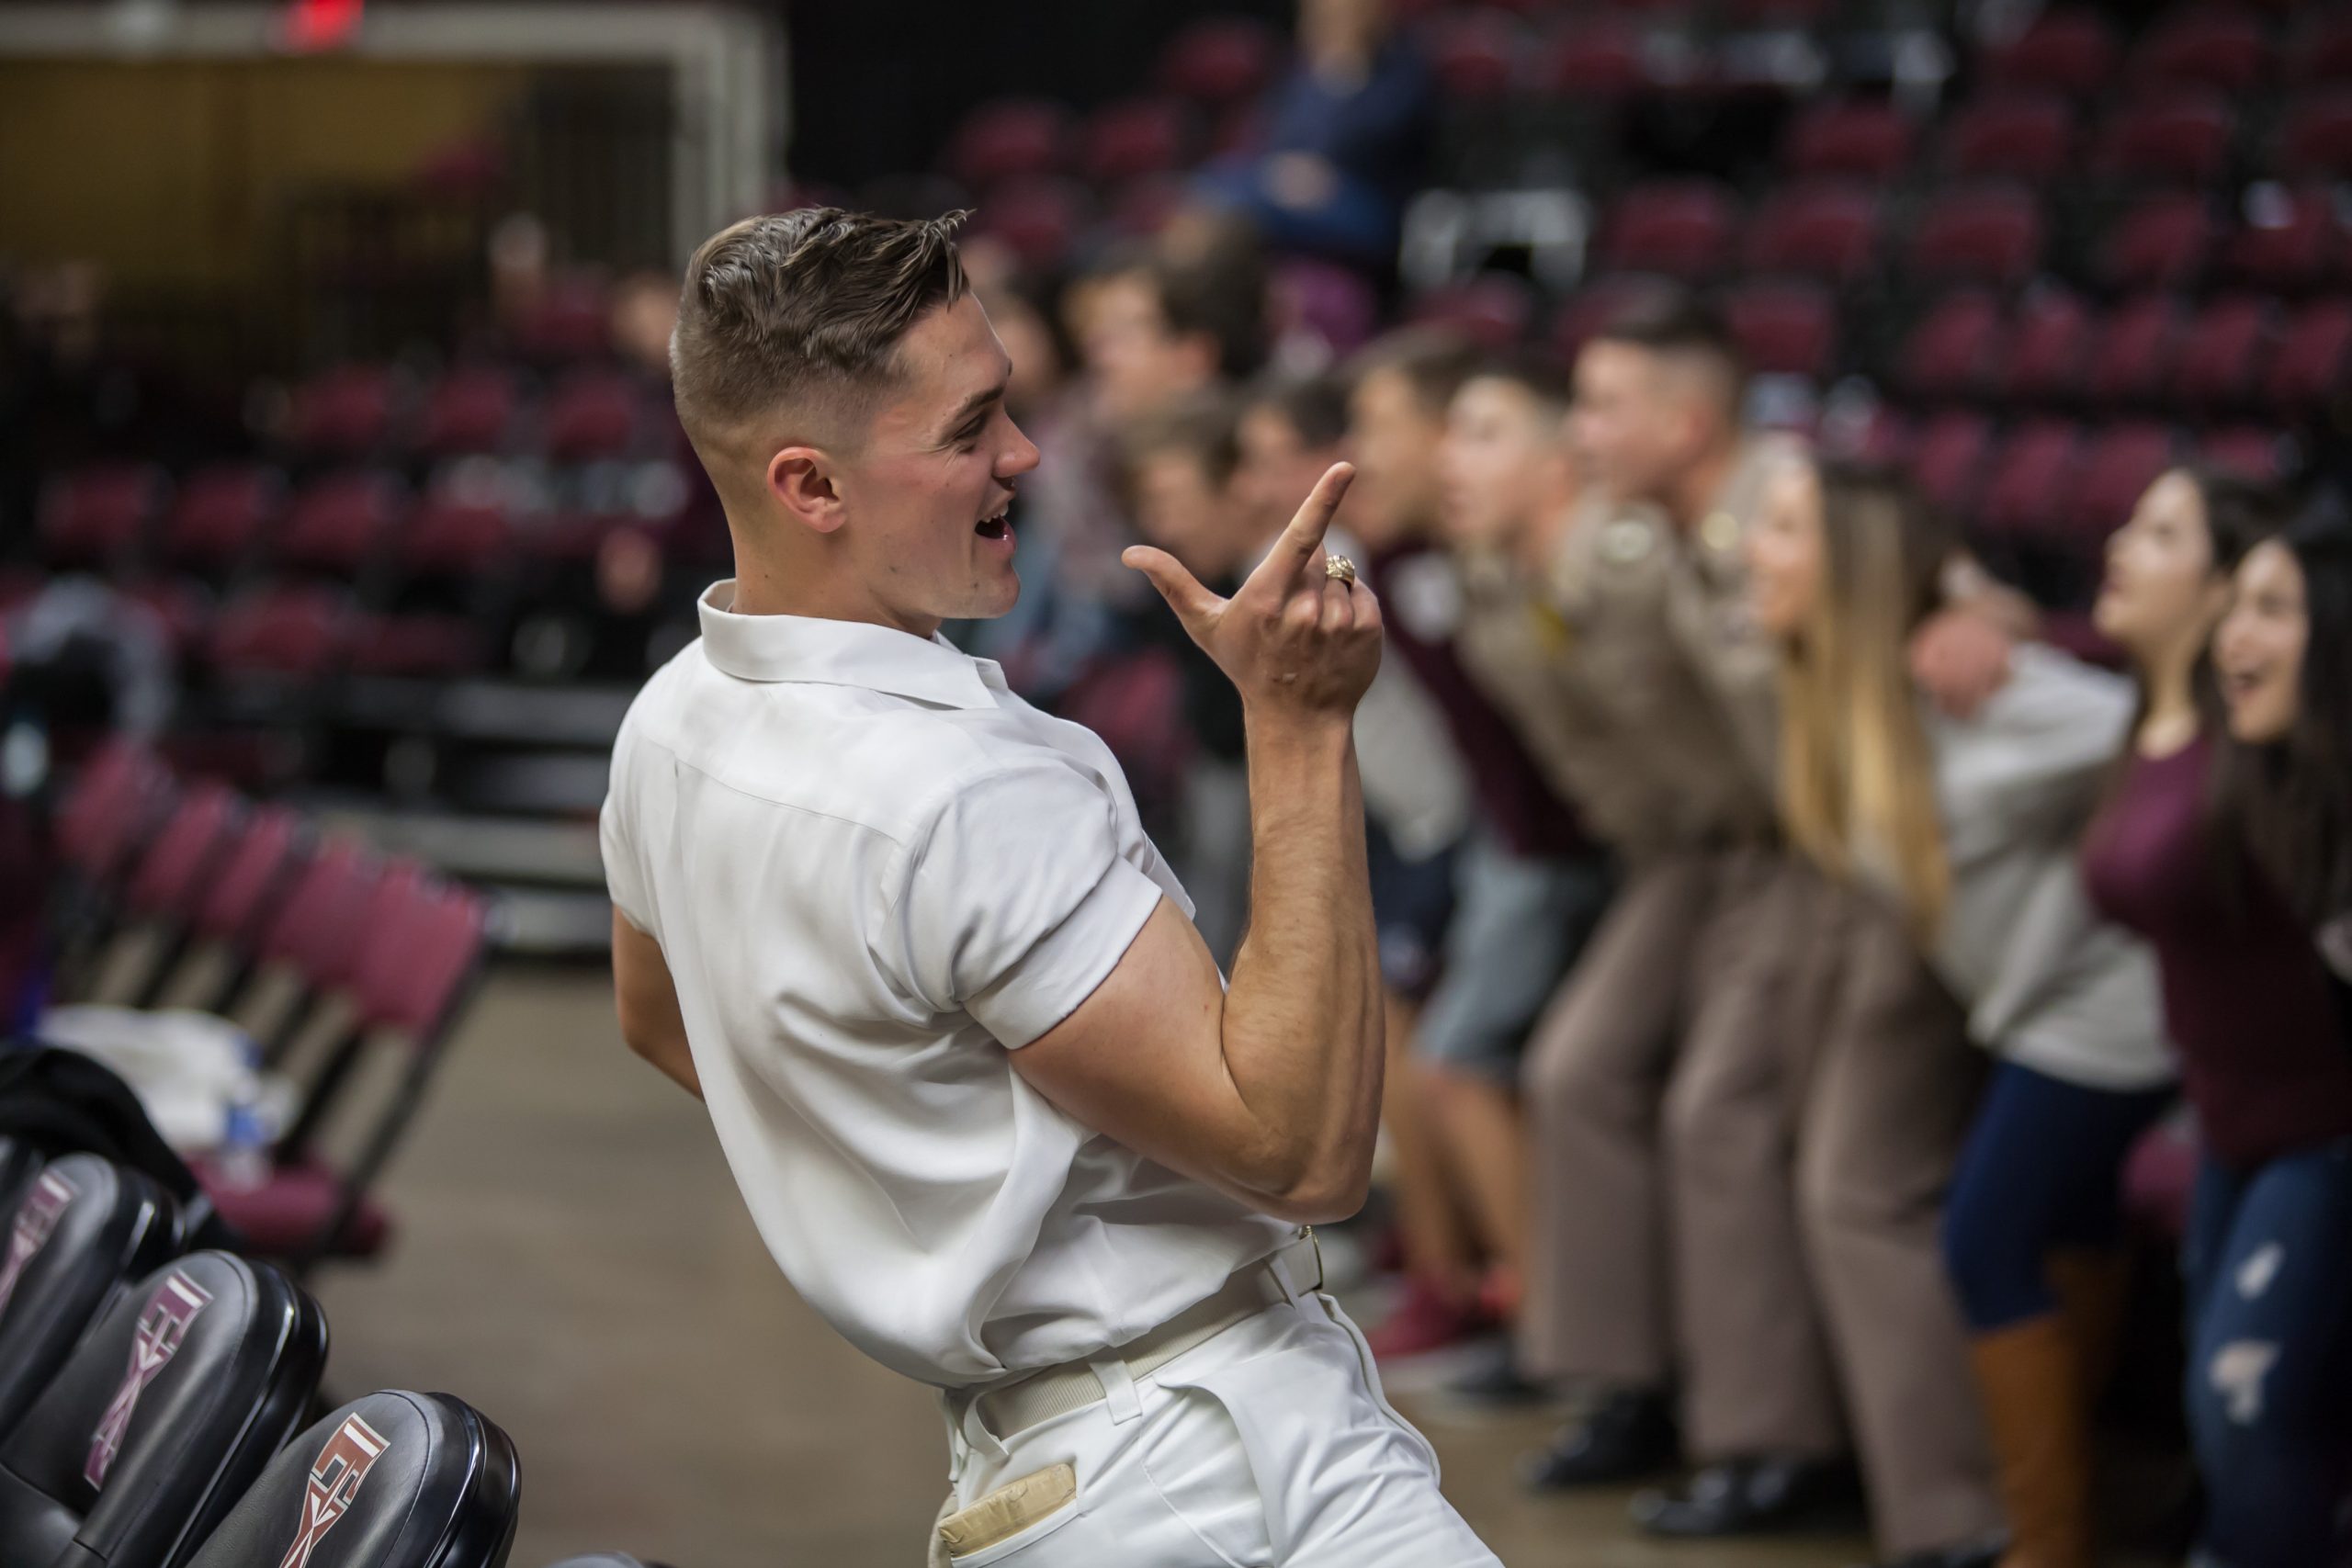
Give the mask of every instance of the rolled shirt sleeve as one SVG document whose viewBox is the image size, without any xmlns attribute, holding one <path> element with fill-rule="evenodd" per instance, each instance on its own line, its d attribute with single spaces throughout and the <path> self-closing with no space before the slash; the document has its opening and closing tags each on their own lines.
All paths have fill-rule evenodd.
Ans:
<svg viewBox="0 0 2352 1568">
<path fill-rule="evenodd" d="M 1008 1050 L 1028 1044 L 1072 1013 L 1114 970 L 1162 896 L 1159 885 L 1119 853 L 1114 804 L 1103 786 L 1074 764 L 1052 760 L 992 771 L 950 791 L 912 844 L 894 919 L 885 922 L 875 957 L 901 986 L 940 1014 L 964 1010 Z"/>
<path fill-rule="evenodd" d="M 652 935 L 653 928 L 641 867 L 628 840 L 626 813 L 620 803 L 622 782 L 616 775 L 600 812 L 599 845 L 608 894 L 616 908 L 636 930 Z"/>
</svg>

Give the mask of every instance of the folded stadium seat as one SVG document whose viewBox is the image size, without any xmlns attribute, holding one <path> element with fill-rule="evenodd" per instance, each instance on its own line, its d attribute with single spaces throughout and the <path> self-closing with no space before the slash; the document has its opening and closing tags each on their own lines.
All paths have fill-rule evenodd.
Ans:
<svg viewBox="0 0 2352 1568">
<path fill-rule="evenodd" d="M 396 558 L 401 570 L 411 578 L 471 578 L 513 566 L 517 547 L 513 524 L 505 509 L 496 504 L 470 502 L 447 494 L 426 497 L 393 540 Z"/>
<path fill-rule="evenodd" d="M 223 1520 L 300 1421 L 318 1385 L 327 1352 L 327 1323 L 318 1304 L 278 1269 L 218 1251 L 204 1251 L 164 1264 L 120 1296 L 74 1350 L 0 1450 L 0 1560 L 17 1568 L 175 1568 Z"/>
<path fill-rule="evenodd" d="M 322 477 L 297 491 L 270 553 L 281 567 L 356 582 L 411 505 L 407 488 L 397 474 L 379 468 L 361 468 Z"/>
<path fill-rule="evenodd" d="M 150 843 L 126 883 L 122 904 L 130 918 L 160 924 L 163 938 L 133 993 L 136 1007 L 153 1007 L 168 977 L 187 952 L 196 909 L 209 884 L 243 835 L 249 814 L 248 803 L 236 791 L 213 781 L 190 783 Z"/>
<path fill-rule="evenodd" d="M 1883 182 L 1899 177 L 1910 162 L 1916 132 L 1910 118 L 1885 99 L 1857 99 L 1816 105 L 1799 115 L 1783 141 L 1779 161 L 1783 173 L 1796 177 L 1852 176 Z"/>
<path fill-rule="evenodd" d="M 2111 311 L 2103 324 L 2084 385 L 2089 400 L 2098 407 L 2139 406 L 2155 401 L 2165 389 L 2185 324 L 2186 311 L 2178 298 L 2165 294 L 2146 294 L 2126 301 Z"/>
<path fill-rule="evenodd" d="M 349 1027 L 309 1081 L 300 1112 L 273 1152 L 273 1168 L 259 1187 L 235 1186 L 207 1161 L 198 1168 L 223 1218 L 245 1234 L 254 1250 L 304 1269 L 324 1257 L 359 1258 L 376 1255 L 388 1238 L 390 1223 L 368 1193 L 417 1108 L 478 976 L 487 942 L 487 906 L 478 894 L 433 875 L 413 863 L 395 862 L 373 893 L 347 990 L 353 1006 Z M 397 1039 L 408 1052 L 406 1066 L 387 1101 L 364 1114 L 353 1113 L 343 1101 L 354 1070 L 369 1048 L 386 1037 Z M 356 1151 L 340 1170 L 316 1151 L 320 1133 L 337 1122 L 357 1122 Z"/>
<path fill-rule="evenodd" d="M 435 382 L 425 394 L 416 434 L 416 449 L 427 457 L 441 457 L 494 452 L 507 444 L 521 400 L 515 372 L 504 366 L 485 364 L 454 367 Z"/>
<path fill-rule="evenodd" d="M 1532 86 L 1570 105 L 1611 104 L 1633 96 L 1650 85 L 1643 35 L 1633 20 L 1619 14 L 1582 12 L 1550 36 L 1540 52 Z"/>
<path fill-rule="evenodd" d="M 409 679 L 446 679 L 479 671 L 489 662 L 490 644 L 481 627 L 466 616 L 448 613 L 410 612 L 363 615 L 355 625 L 349 652 L 349 667 L 356 674 Z"/>
<path fill-rule="evenodd" d="M 2279 127 L 2271 161 L 2276 173 L 2286 175 L 2324 175 L 2341 176 L 2352 174 L 2352 90 L 2335 86 L 2292 104 Z"/>
<path fill-rule="evenodd" d="M 2293 466 L 2293 443 L 2274 429 L 2251 425 L 2231 427 L 2208 433 L 2198 442 L 2199 459 L 2212 467 L 2271 482 L 2289 477 Z"/>
<path fill-rule="evenodd" d="M 1724 315 L 1750 367 L 1760 374 L 1801 377 L 1818 381 L 1833 369 L 1837 333 L 1837 310 L 1833 295 L 1823 286 L 1801 282 L 1760 280 L 1739 285 L 1723 298 Z"/>
<path fill-rule="evenodd" d="M 2030 421 L 2011 432 L 1994 456 L 1978 517 L 1989 535 L 2012 540 L 2053 536 L 2062 527 L 2072 479 L 2080 459 L 2082 442 L 2080 428 L 2071 421 L 2046 418 Z"/>
<path fill-rule="evenodd" d="M 2352 299 L 2334 299 L 2305 305 L 2291 317 L 2281 331 L 2277 350 L 2262 379 L 2263 400 L 2281 417 L 2307 416 L 2345 396 L 2347 378 L 2352 372 Z"/>
<path fill-rule="evenodd" d="M 2176 459 L 2176 441 L 2169 427 L 2150 422 L 2128 422 L 2098 431 L 2085 447 L 2062 517 L 2086 559 L 2095 561 L 2106 539 L 2127 521 L 2139 497 Z"/>
<path fill-rule="evenodd" d="M 1521 63 L 1530 56 L 1529 41 L 1516 18 L 1492 7 L 1435 16 L 1420 29 L 1421 48 L 1442 96 L 1456 105 L 1490 104 L 1510 95 L 1518 83 Z"/>
<path fill-rule="evenodd" d="M 2311 17 L 2301 31 L 2283 51 L 2290 76 L 2300 83 L 2322 83 L 2352 80 L 2352 15 L 2338 12 L 2324 12 Z"/>
<path fill-rule="evenodd" d="M 94 465 L 56 476 L 42 488 L 39 519 L 43 560 L 58 568 L 98 567 L 119 570 L 137 559 L 153 522 L 162 509 L 169 486 L 162 468 L 151 464 L 108 463 Z"/>
<path fill-rule="evenodd" d="M 518 1465 L 512 1439 L 481 1413 L 451 1395 L 391 1391 L 373 1393 L 334 1411 L 292 1439 L 187 1562 L 189 1568 L 504 1568 L 518 1517 Z"/>
<path fill-rule="evenodd" d="M 990 192 L 978 205 L 974 220 L 975 232 L 997 239 L 1010 247 L 1027 268 L 1049 273 L 1066 265 L 1087 219 L 1087 203 L 1082 189 L 1067 181 L 1037 179 L 1008 183 Z"/>
<path fill-rule="evenodd" d="M 1996 366 L 1994 378 L 1996 392 L 2006 400 L 2029 402 L 2066 400 L 2079 393 L 2100 323 L 2078 296 L 2061 288 L 2036 289 L 2019 303 L 2010 326 L 2005 361 Z"/>
<path fill-rule="evenodd" d="M 1515 275 L 1487 273 L 1424 292 L 1411 300 L 1407 312 L 1411 322 L 1450 330 L 1487 350 L 1504 349 L 1521 342 L 1526 335 L 1534 312 L 1535 294 L 1532 285 Z"/>
<path fill-rule="evenodd" d="M 2324 283 L 2347 254 L 2347 237 L 2335 214 L 2332 193 L 2322 187 L 2294 191 L 2267 184 L 2249 188 L 2244 202 L 2245 223 L 2224 243 L 2218 271 L 2231 280 L 2273 290 L 2300 290 Z"/>
<path fill-rule="evenodd" d="M 2191 187 L 2210 186 L 2227 171 L 2235 127 L 2234 117 L 2226 98 L 2203 89 L 2183 89 L 2120 107 L 2106 121 L 2095 141 L 2088 166 L 2093 174 L 2109 179 L 2158 182 Z"/>
<path fill-rule="evenodd" d="M 314 850 L 313 835 L 301 814 L 281 806 L 260 805 L 250 811 L 226 853 L 202 889 L 189 925 L 195 942 L 218 945 L 229 960 L 204 1010 L 226 1014 L 251 975 L 266 924 L 293 889 Z"/>
<path fill-rule="evenodd" d="M 551 459 L 568 464 L 625 456 L 637 438 L 643 423 L 644 400 L 638 382 L 625 371 L 601 367 L 574 369 L 559 382 L 550 396 L 545 413 L 543 445 Z"/>
<path fill-rule="evenodd" d="M 1654 273 L 1688 281 L 1710 276 L 1728 265 L 1737 218 L 1734 198 L 1725 187 L 1709 180 L 1668 180 L 1634 186 L 1617 200 L 1605 226 L 1600 245 L 1601 265 L 1611 270 Z"/>
<path fill-rule="evenodd" d="M 1876 260 L 1881 214 L 1880 201 L 1872 191 L 1851 184 L 1826 182 L 1782 187 L 1766 197 L 1747 227 L 1742 262 L 1750 273 L 1789 273 L 1837 283 L 1849 283 L 1869 274 Z"/>
<path fill-rule="evenodd" d="M 2273 315 L 2266 299 L 2237 294 L 2207 301 L 2198 311 L 2180 342 L 2170 381 L 2170 400 L 2193 410 L 2211 412 L 2242 407 L 2251 395 L 2257 361 L 2263 359 Z"/>
<path fill-rule="evenodd" d="M 97 883 L 110 881 L 124 871 L 162 824 L 178 793 L 176 783 L 152 750 L 133 740 L 113 740 L 103 745 L 81 766 L 54 818 L 51 829 L 65 865 Z"/>
<path fill-rule="evenodd" d="M 610 345 L 610 297 L 605 279 L 589 272 L 571 272 L 551 279 L 541 300 L 526 316 L 516 332 L 516 347 L 527 357 L 544 363 L 594 359 L 606 354 Z"/>
<path fill-rule="evenodd" d="M 2032 194 L 2016 185 L 1997 184 L 1950 190 L 1936 197 L 1914 230 L 1907 251 L 1910 269 L 1917 277 L 1932 282 L 1972 282 L 2002 286 L 2024 281 L 2038 266 L 2044 239 L 2041 214 Z"/>
<path fill-rule="evenodd" d="M 2144 196 L 2110 225 L 2098 249 L 2095 270 L 2101 282 L 2118 289 L 2183 288 L 2192 286 L 2201 273 L 2215 231 L 2208 198 L 2197 194 L 2171 192 Z"/>
<path fill-rule="evenodd" d="M 1023 97 L 994 100 L 973 107 L 951 134 L 942 164 L 970 189 L 982 190 L 1009 179 L 1034 177 L 1056 173 L 1067 165 L 1071 126 L 1068 109 L 1048 100 Z"/>
<path fill-rule="evenodd" d="M 2269 64 L 2270 39 L 2262 20 L 2246 11 L 2216 7 L 2193 2 L 2169 13 L 2150 28 L 2132 50 L 2124 69 L 2132 86 L 2144 90 L 2192 86 L 2241 94 L 2262 81 Z"/>
<path fill-rule="evenodd" d="M 1909 396 L 1930 399 L 1966 398 L 1983 393 L 1998 354 L 2003 325 L 2000 307 L 1988 292 L 1965 288 L 1938 299 L 1909 331 L 1899 352 L 1896 380 Z"/>
<path fill-rule="evenodd" d="M 1943 168 L 1948 176 L 1961 180 L 2013 179 L 2036 186 L 2046 186 L 2066 173 L 2075 138 L 2074 112 L 2066 97 L 2045 92 L 2005 92 L 1961 104 L 1951 115 L 1941 140 Z"/>
<path fill-rule="evenodd" d="M 271 981 L 287 993 L 272 1016 L 245 1019 L 262 1043 L 263 1065 L 279 1068 L 332 993 L 347 987 L 356 970 L 378 890 L 387 871 L 384 862 L 365 846 L 345 837 L 329 836 L 303 858 L 245 951 L 240 971 L 228 979 L 213 1010 L 226 1014 L 243 1007 L 240 999 L 256 978 Z"/>
<path fill-rule="evenodd" d="M 1615 316 L 1642 302 L 1666 298 L 1676 287 L 1666 279 L 1630 275 L 1599 277 L 1565 300 L 1555 315 L 1548 333 L 1551 345 L 1564 361 L 1572 364 L 1585 344 Z"/>
<path fill-rule="evenodd" d="M 1283 51 L 1275 32 L 1261 21 L 1235 17 L 1214 17 L 1193 23 L 1179 32 L 1162 54 L 1158 73 L 1163 88 L 1180 96 L 1216 104 L 1238 104 L 1255 99 L 1270 84 Z"/>
<path fill-rule="evenodd" d="M 1184 164 L 1191 137 L 1190 118 L 1183 104 L 1164 97 L 1124 99 L 1099 109 L 1085 122 L 1080 138 L 1080 164 L 1087 178 L 1102 186 L 1174 172 Z"/>
<path fill-rule="evenodd" d="M 2031 86 L 2050 89 L 2080 99 L 2098 96 L 2110 84 L 2116 70 L 2119 46 L 2111 25 L 2097 12 L 2085 9 L 2061 9 L 2042 13 L 2017 39 L 1987 48 L 1980 61 L 1984 80 L 2006 86 Z"/>
<path fill-rule="evenodd" d="M 176 1254 L 182 1242 L 181 1216 L 174 1201 L 151 1179 L 91 1154 L 69 1154 L 48 1162 L 21 1193 L 8 1221 L 6 1253 L 0 1259 L 0 1438 L 14 1432 L 89 1328 L 130 1282 Z M 0 1561 L 17 1568 L 17 1557 L 0 1551 Z"/>
<path fill-rule="evenodd" d="M 248 463 L 225 463 L 200 468 L 184 481 L 166 522 L 161 554 L 169 564 L 216 573 L 235 566 L 262 542 L 283 505 L 288 486 L 283 472 L 272 466 Z"/>
<path fill-rule="evenodd" d="M 1907 467 L 1924 494 L 1947 515 L 1962 520 L 1973 519 L 1993 437 L 1990 422 L 1982 415 L 1967 411 L 1947 411 L 1926 420 L 1909 444 Z"/>
<path fill-rule="evenodd" d="M 228 677 L 262 676 L 321 680 L 339 670 L 352 628 L 354 610 L 346 594 L 326 586 L 264 587 L 235 599 L 223 608 L 212 629 L 207 652 L 214 671 Z"/>
<path fill-rule="evenodd" d="M 395 412 L 395 375 L 390 366 L 353 364 L 333 367 L 294 388 L 287 430 L 288 445 L 300 456 L 350 460 L 368 457 L 385 447 L 392 432 Z"/>
</svg>

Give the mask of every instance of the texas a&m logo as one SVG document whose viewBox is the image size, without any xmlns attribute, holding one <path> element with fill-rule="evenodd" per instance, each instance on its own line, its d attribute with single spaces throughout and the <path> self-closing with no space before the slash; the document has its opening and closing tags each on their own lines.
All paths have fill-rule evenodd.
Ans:
<svg viewBox="0 0 2352 1568">
<path fill-rule="evenodd" d="M 125 1436 L 141 1393 L 177 1352 L 193 1320 L 211 1300 L 210 1293 L 176 1269 L 157 1290 L 139 1317 L 126 1375 L 94 1434 L 84 1477 L 94 1487 L 102 1487 Z"/>
<path fill-rule="evenodd" d="M 71 1183 L 53 1172 L 44 1171 L 17 1211 L 6 1260 L 0 1263 L 0 1312 L 5 1312 L 25 1269 L 44 1246 L 77 1192 Z"/>
<path fill-rule="evenodd" d="M 357 1495 L 365 1475 L 388 1447 L 388 1441 L 356 1414 L 348 1416 L 323 1447 L 308 1475 L 300 1530 L 278 1568 L 305 1568 L 323 1537 L 343 1518 Z"/>
</svg>

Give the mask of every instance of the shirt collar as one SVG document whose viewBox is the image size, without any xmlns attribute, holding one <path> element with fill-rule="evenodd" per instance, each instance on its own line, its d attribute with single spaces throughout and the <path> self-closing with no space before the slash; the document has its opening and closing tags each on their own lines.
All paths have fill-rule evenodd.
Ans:
<svg viewBox="0 0 2352 1568">
<path fill-rule="evenodd" d="M 927 640 L 894 628 L 867 623 L 789 615 L 745 615 L 732 612 L 736 581 L 724 580 L 707 591 L 697 604 L 706 656 L 714 667 L 735 678 L 760 682 L 816 683 L 859 687 L 960 709 L 995 706 L 990 689 L 1003 684 L 998 665 L 968 657 L 937 635 Z"/>
</svg>

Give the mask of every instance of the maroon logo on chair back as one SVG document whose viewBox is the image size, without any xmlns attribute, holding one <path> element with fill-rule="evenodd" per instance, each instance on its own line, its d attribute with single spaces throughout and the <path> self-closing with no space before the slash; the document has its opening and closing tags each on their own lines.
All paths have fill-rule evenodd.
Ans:
<svg viewBox="0 0 2352 1568">
<path fill-rule="evenodd" d="M 192 1322 L 211 1299 L 210 1293 L 176 1270 L 159 1287 L 139 1317 L 126 1376 L 94 1433 L 84 1477 L 93 1487 L 102 1487 L 125 1436 L 141 1393 L 177 1352 Z"/>
<path fill-rule="evenodd" d="M 322 1450 L 308 1475 L 300 1530 L 278 1568 L 305 1568 L 322 1538 L 343 1518 L 357 1495 L 366 1473 L 387 1449 L 389 1442 L 356 1414 L 348 1416 Z"/>
<path fill-rule="evenodd" d="M 17 1209 L 5 1262 L 0 1262 L 0 1314 L 5 1312 L 25 1269 L 44 1247 L 63 1213 L 76 1195 L 76 1190 L 60 1175 L 44 1170 Z"/>
</svg>

